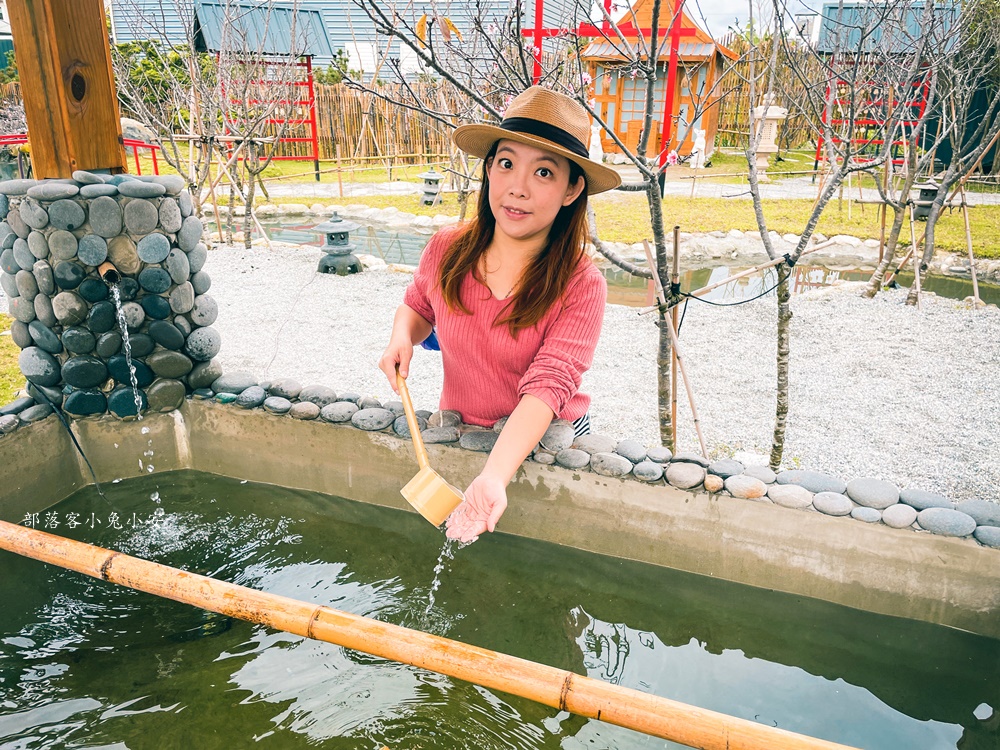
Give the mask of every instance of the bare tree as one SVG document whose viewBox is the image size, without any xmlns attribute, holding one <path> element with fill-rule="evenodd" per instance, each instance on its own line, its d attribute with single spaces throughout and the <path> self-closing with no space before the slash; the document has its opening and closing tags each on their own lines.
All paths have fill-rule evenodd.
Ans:
<svg viewBox="0 0 1000 750">
<path fill-rule="evenodd" d="M 911 0 L 891 0 L 883 4 L 847 5 L 842 1 L 825 25 L 817 49 L 810 46 L 800 36 L 794 22 L 795 7 L 785 0 L 772 0 L 763 10 L 773 38 L 770 60 L 755 60 L 748 79 L 753 103 L 759 86 L 764 90 L 763 102 L 771 103 L 776 95 L 774 84 L 779 48 L 785 48 L 784 65 L 790 65 L 802 84 L 802 95 L 790 104 L 807 115 L 822 143 L 827 172 L 817 199 L 795 247 L 788 253 L 779 253 L 768 230 L 756 156 L 764 132 L 764 118 L 754 121 L 747 151 L 748 178 L 759 230 L 766 252 L 773 261 L 784 256 L 785 262 L 777 267 L 777 398 L 770 461 L 772 470 L 781 466 L 789 404 L 791 311 L 788 280 L 792 269 L 807 249 L 823 211 L 850 173 L 873 172 L 892 159 L 891 143 L 912 118 L 908 97 L 887 97 L 889 91 L 910 91 L 927 75 L 923 69 L 928 39 L 933 39 L 938 17 L 933 11 L 921 15 L 919 32 L 906 35 L 907 24 L 912 22 Z M 810 70 L 823 70 L 822 78 L 811 77 Z"/>
</svg>

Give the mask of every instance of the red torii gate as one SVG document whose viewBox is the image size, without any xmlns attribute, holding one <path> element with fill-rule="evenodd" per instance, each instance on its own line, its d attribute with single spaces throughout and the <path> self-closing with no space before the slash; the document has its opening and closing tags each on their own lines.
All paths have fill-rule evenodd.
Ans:
<svg viewBox="0 0 1000 750">
<path fill-rule="evenodd" d="M 535 27 L 522 29 L 522 36 L 533 37 L 534 49 L 533 83 L 537 85 L 541 78 L 542 38 L 573 34 L 582 37 L 606 37 L 619 32 L 622 37 L 648 35 L 652 33 L 652 28 L 638 29 L 631 23 L 619 25 L 616 32 L 607 20 L 611 13 L 612 0 L 603 0 L 605 16 L 600 26 L 581 23 L 576 29 L 543 27 L 544 0 L 535 0 Z M 668 67 L 665 96 L 665 107 L 661 140 L 662 146 L 658 160 L 660 168 L 664 166 L 671 135 L 680 41 L 682 37 L 694 37 L 697 32 L 696 28 L 683 26 L 683 0 L 665 0 L 672 5 L 670 27 L 658 30 L 658 37 L 670 35 L 670 58 Z"/>
</svg>

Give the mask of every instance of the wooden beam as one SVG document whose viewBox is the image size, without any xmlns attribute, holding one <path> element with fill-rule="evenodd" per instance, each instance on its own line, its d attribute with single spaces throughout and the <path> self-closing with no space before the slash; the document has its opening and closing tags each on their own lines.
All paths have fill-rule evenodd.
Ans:
<svg viewBox="0 0 1000 750">
<path fill-rule="evenodd" d="M 116 89 L 114 83 L 103 0 L 8 0 L 7 5 L 24 99 L 34 176 L 39 179 L 71 176 L 74 170 L 109 170 L 114 173 L 125 171 L 125 159 Z"/>
</svg>

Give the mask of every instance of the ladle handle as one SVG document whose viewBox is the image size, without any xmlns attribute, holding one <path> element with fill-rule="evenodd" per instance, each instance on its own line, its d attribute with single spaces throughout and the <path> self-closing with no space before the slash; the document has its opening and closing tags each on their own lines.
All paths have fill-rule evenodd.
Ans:
<svg viewBox="0 0 1000 750">
<path fill-rule="evenodd" d="M 430 466 L 429 458 L 421 434 L 405 379 L 401 376 L 397 363 L 396 368 L 396 377 L 400 395 L 403 405 L 418 464 L 422 469 Z"/>
</svg>

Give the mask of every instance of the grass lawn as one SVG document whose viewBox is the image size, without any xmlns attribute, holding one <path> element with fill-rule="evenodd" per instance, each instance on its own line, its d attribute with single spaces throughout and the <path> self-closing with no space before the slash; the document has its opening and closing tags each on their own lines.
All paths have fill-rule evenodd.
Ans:
<svg viewBox="0 0 1000 750">
<path fill-rule="evenodd" d="M 9 336 L 0 336 L 0 406 L 12 401 L 19 390 L 25 385 L 25 381 L 19 369 L 18 362 L 19 349 Z M 4 332 L 9 330 L 13 319 L 5 315 L 0 314 L 0 332 Z"/>
</svg>

